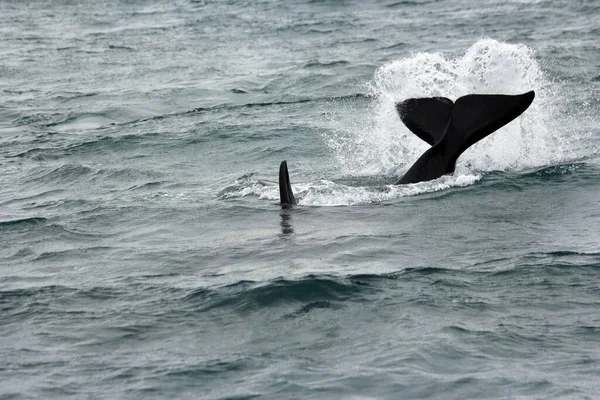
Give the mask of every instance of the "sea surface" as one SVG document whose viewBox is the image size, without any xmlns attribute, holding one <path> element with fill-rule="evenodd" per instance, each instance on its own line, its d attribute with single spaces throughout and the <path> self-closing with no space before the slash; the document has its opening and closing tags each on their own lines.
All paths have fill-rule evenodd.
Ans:
<svg viewBox="0 0 600 400">
<path fill-rule="evenodd" d="M 552 399 L 600 399 L 600 2 L 593 0 L 469 0 L 123 1 L 5 1 L 0 2 L 0 399 Z M 428 147 L 401 124 L 394 103 L 415 96 L 445 96 L 454 100 L 469 93 L 516 94 L 536 90 L 536 100 L 522 116 L 465 152 L 454 174 L 414 185 L 391 186 Z M 287 160 L 299 206 L 283 210 L 278 203 L 277 173 L 280 161 Z"/>
</svg>

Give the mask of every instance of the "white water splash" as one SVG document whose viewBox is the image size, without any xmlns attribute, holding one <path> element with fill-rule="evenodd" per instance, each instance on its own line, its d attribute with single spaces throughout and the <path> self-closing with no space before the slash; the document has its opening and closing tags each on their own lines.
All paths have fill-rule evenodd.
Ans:
<svg viewBox="0 0 600 400">
<path fill-rule="evenodd" d="M 443 176 L 435 180 L 406 185 L 384 185 L 376 187 L 354 187 L 325 180 L 309 183 L 299 183 L 293 185 L 293 191 L 299 205 L 308 206 L 341 206 L 375 204 L 398 199 L 407 196 L 435 192 L 455 187 L 462 187 L 471 185 L 479 180 L 482 176 L 474 174 L 458 174 Z M 244 177 L 237 181 L 235 187 L 229 188 L 226 192 L 221 194 L 220 198 L 224 199 L 248 196 L 255 196 L 262 200 L 279 201 L 279 186 L 266 184 L 249 177 Z"/>
<path fill-rule="evenodd" d="M 521 170 L 554 163 L 565 158 L 566 146 L 562 143 L 555 129 L 553 97 L 550 85 L 538 63 L 533 50 L 524 45 L 503 43 L 490 39 L 481 39 L 462 55 L 454 57 L 440 53 L 418 53 L 382 66 L 375 73 L 373 82 L 369 86 L 375 100 L 363 122 L 332 120 L 333 132 L 326 140 L 342 173 L 348 176 L 358 176 L 382 174 L 401 176 L 428 147 L 403 125 L 395 109 L 395 103 L 411 97 L 443 96 L 455 100 L 461 96 L 472 93 L 483 93 L 517 94 L 533 90 L 537 93 L 533 103 L 522 116 L 467 150 L 458 160 L 457 169 L 458 174 L 471 174 L 493 170 Z"/>
</svg>

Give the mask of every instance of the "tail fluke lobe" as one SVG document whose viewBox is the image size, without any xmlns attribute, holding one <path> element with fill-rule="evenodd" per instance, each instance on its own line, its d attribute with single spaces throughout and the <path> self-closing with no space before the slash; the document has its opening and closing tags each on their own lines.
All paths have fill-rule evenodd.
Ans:
<svg viewBox="0 0 600 400">
<path fill-rule="evenodd" d="M 455 104 L 452 114 L 452 123 L 455 130 L 461 138 L 461 153 L 480 140 L 512 121 L 524 112 L 532 102 L 535 96 L 534 90 L 520 95 L 484 95 L 476 94 L 464 96 L 458 99 Z"/>
<path fill-rule="evenodd" d="M 297 204 L 292 190 L 287 166 L 287 162 L 285 160 L 280 164 L 279 175 L 279 180 L 280 202 L 282 207 L 288 207 Z"/>
<path fill-rule="evenodd" d="M 450 99 L 442 97 L 433 97 L 431 98 L 412 98 L 396 104 L 396 109 L 402 121 L 412 132 L 431 146 L 435 145 L 442 137 L 445 131 L 447 125 L 452 115 L 454 104 Z"/>
</svg>

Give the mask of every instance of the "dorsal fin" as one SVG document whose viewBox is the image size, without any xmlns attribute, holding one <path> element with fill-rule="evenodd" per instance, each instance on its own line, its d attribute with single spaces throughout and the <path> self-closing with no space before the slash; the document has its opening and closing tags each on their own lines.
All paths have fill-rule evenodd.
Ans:
<svg viewBox="0 0 600 400">
<path fill-rule="evenodd" d="M 281 206 L 285 208 L 296 204 L 296 201 L 292 190 L 288 172 L 287 163 L 286 161 L 282 161 L 280 165 L 279 174 L 279 180 L 280 200 Z"/>
<path fill-rule="evenodd" d="M 428 98 L 412 98 L 396 104 L 396 108 L 404 124 L 417 136 L 432 146 L 441 139 L 452 113 L 454 104 L 450 99 L 442 97 L 432 97 Z"/>
<path fill-rule="evenodd" d="M 464 96 L 458 99 L 455 104 L 452 116 L 452 122 L 456 131 L 461 137 L 462 141 L 461 148 L 461 153 L 469 147 L 493 132 L 499 129 L 513 120 L 526 110 L 532 102 L 535 95 L 534 90 L 520 95 L 494 95 L 476 94 Z"/>
</svg>

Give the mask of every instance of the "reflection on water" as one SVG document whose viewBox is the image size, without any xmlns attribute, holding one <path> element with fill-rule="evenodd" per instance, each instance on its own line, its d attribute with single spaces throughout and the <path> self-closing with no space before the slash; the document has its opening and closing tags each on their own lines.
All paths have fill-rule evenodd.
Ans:
<svg viewBox="0 0 600 400">
<path fill-rule="evenodd" d="M 294 230 L 292 224 L 292 209 L 290 208 L 282 208 L 281 212 L 280 213 L 281 219 L 280 223 L 281 229 L 282 234 L 285 236 L 290 235 L 294 233 Z"/>
</svg>

